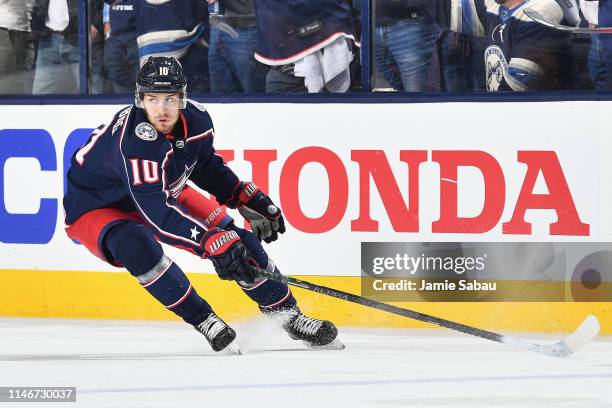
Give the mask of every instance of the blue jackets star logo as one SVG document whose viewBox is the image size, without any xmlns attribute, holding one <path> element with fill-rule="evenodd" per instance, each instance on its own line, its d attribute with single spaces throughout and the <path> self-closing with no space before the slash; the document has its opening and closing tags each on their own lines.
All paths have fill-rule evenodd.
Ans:
<svg viewBox="0 0 612 408">
<path fill-rule="evenodd" d="M 191 230 L 190 228 L 191 235 L 191 239 L 196 240 L 197 240 L 197 236 L 201 232 L 196 229 L 198 228 L 194 226 Z"/>
</svg>

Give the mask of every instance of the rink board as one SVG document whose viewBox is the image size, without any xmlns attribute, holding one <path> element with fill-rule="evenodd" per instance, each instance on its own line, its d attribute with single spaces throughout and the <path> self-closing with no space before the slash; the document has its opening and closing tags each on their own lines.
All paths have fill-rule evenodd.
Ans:
<svg viewBox="0 0 612 408">
<path fill-rule="evenodd" d="M 127 273 L 82 272 L 68 271 L 26 271 L 0 270 L 0 299 L 0 316 L 160 320 L 178 319 L 160 305 Z M 452 302 L 419 302 L 415 303 L 393 303 L 399 306 L 466 324 L 493 330 L 501 330 L 556 333 L 573 331 L 589 313 L 600 317 L 601 334 L 612 334 L 612 303 L 608 302 Z M 431 325 L 306 291 L 299 288 L 291 288 L 303 310 L 319 317 L 332 320 L 339 325 L 355 326 L 417 328 L 432 328 Z M 216 276 L 207 274 L 188 274 L 193 286 L 213 307 L 217 313 L 232 322 L 245 320 L 261 314 L 254 303 L 233 283 L 219 280 Z M 360 289 L 359 277 L 337 277 L 303 276 L 311 282 L 358 294 Z"/>
<path fill-rule="evenodd" d="M 612 140 L 607 132 L 612 102 L 526 103 L 350 104 L 207 104 L 215 125 L 215 146 L 242 179 L 253 179 L 282 206 L 288 225 L 287 235 L 267 248 L 282 272 L 359 294 L 360 242 L 435 242 L 612 241 Z M 65 236 L 61 200 L 70 156 L 86 139 L 91 129 L 108 120 L 122 106 L 104 105 L 1 106 L 0 151 L 0 191 L 2 202 L 0 214 L 0 316 L 30 316 L 137 319 L 166 319 L 172 316 L 156 304 L 127 273 L 104 264 Z M 610 334 L 611 303 L 493 303 L 479 304 L 422 302 L 410 305 L 417 310 L 491 328 L 544 331 L 570 330 L 587 313 L 596 313 Z M 230 321 L 258 313 L 239 290 L 213 276 L 211 264 L 171 247 L 167 253 L 185 270 L 190 272 L 196 288 Z M 303 307 L 347 325 L 418 327 L 422 325 L 297 290 Z M 532 193 L 543 195 L 562 190 L 563 211 L 575 208 L 577 223 L 563 221 L 556 233 L 552 227 L 559 215 L 553 210 L 528 209 L 524 217 L 532 229 L 514 234 L 505 226 L 513 219 L 529 173 L 545 162 L 548 167 L 538 177 Z M 473 223 L 436 226 L 437 221 L 448 216 L 456 206 L 459 216 L 479 218 Z M 501 213 L 477 217 L 489 201 L 503 194 Z M 453 175 L 453 161 L 459 166 Z"/>
</svg>

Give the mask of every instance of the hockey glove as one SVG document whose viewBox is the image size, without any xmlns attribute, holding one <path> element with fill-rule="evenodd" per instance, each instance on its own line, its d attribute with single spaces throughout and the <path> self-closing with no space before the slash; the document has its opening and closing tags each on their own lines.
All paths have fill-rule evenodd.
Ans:
<svg viewBox="0 0 612 408">
<path fill-rule="evenodd" d="M 239 235 L 234 231 L 225 231 L 218 228 L 212 228 L 203 236 L 202 241 L 205 257 L 211 260 L 220 279 L 227 280 L 243 281 L 252 284 L 257 276 L 247 249 L 241 241 Z"/>
<path fill-rule="evenodd" d="M 286 230 L 284 220 L 281 210 L 272 201 L 266 194 L 264 194 L 253 182 L 248 183 L 241 183 L 241 188 L 239 196 L 240 204 L 239 202 L 238 209 L 242 216 L 251 224 L 252 230 L 259 240 L 264 240 L 267 244 L 278 239 L 278 233 L 283 234 Z"/>
</svg>

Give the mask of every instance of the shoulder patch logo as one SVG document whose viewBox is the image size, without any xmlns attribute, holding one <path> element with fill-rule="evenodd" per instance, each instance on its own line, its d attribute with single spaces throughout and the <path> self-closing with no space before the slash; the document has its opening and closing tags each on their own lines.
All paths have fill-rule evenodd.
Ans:
<svg viewBox="0 0 612 408">
<path fill-rule="evenodd" d="M 146 122 L 142 122 L 136 126 L 135 132 L 137 137 L 141 138 L 142 140 L 149 141 L 153 141 L 157 139 L 157 131 L 153 126 Z"/>
</svg>

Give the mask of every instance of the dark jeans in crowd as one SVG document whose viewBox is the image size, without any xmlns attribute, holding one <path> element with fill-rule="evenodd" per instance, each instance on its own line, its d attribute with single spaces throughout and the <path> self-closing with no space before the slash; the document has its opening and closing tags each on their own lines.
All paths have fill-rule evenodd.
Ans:
<svg viewBox="0 0 612 408">
<path fill-rule="evenodd" d="M 309 92 L 305 84 L 305 79 L 302 77 L 298 77 L 294 76 L 293 64 L 286 65 L 271 67 L 266 76 L 266 92 L 279 94 L 288 93 L 307 93 Z M 335 92 L 328 89 L 337 89 L 343 79 L 341 75 L 338 76 L 329 81 L 326 85 L 320 92 L 321 93 Z M 353 81 L 354 77 L 350 79 Z M 346 92 L 350 92 L 350 89 Z"/>
<path fill-rule="evenodd" d="M 394 23 L 377 26 L 375 30 L 375 48 L 374 53 L 375 73 L 385 81 L 375 80 L 374 87 L 378 88 L 390 86 L 398 91 L 415 92 L 425 91 L 427 87 L 427 78 L 434 45 L 437 37 L 437 29 L 431 18 L 423 16 L 418 17 L 402 19 Z"/>
<path fill-rule="evenodd" d="M 302 77 L 294 77 L 293 64 L 289 64 L 287 65 L 271 67 L 266 76 L 266 93 L 307 93 L 308 91 L 305 85 L 304 78 Z"/>
<path fill-rule="evenodd" d="M 40 94 L 51 93 L 64 94 L 77 93 L 79 90 L 79 49 L 67 42 L 62 34 L 53 32 L 49 37 L 42 39 L 38 42 L 38 53 L 36 61 L 36 65 L 33 89 L 33 94 Z"/>
<path fill-rule="evenodd" d="M 208 52 L 211 87 L 211 92 L 228 93 L 245 92 L 249 93 L 264 92 L 266 87 L 266 74 L 268 67 L 256 61 L 253 57 L 258 38 L 257 27 L 237 28 L 230 32 L 219 28 L 219 25 L 215 25 L 211 28 L 209 54 Z"/>
<path fill-rule="evenodd" d="M 112 92 L 110 86 L 105 70 L 104 63 L 104 41 L 100 41 L 90 42 L 90 49 L 89 60 L 90 58 L 89 69 L 90 87 L 89 92 L 92 94 L 104 94 Z"/>
<path fill-rule="evenodd" d="M 599 35 L 593 35 L 591 39 L 591 46 L 588 58 L 588 64 L 589 72 L 594 90 L 599 91 L 608 90 L 608 69 L 603 55 Z"/>
<path fill-rule="evenodd" d="M 113 93 L 134 93 L 136 76 L 139 69 L 139 64 L 138 47 L 136 41 L 126 43 L 111 36 L 109 39 L 105 41 L 104 48 L 104 66 L 110 82 Z"/>
<path fill-rule="evenodd" d="M 34 42 L 29 40 L 29 32 L 12 30 L 4 28 L 0 28 L 0 94 L 30 94 L 32 90 L 32 84 L 34 75 L 33 70 L 35 54 L 35 46 Z"/>
<path fill-rule="evenodd" d="M 441 66 L 443 82 L 444 85 L 442 91 L 453 92 L 462 92 L 485 91 L 485 73 L 483 60 L 485 44 L 483 37 L 475 37 L 446 31 L 441 34 L 440 44 L 441 50 Z"/>
<path fill-rule="evenodd" d="M 186 54 L 179 60 L 182 66 L 188 82 L 188 88 L 190 92 L 205 93 L 210 92 L 210 80 L 208 64 L 208 50 L 209 49 L 198 43 L 196 43 L 191 46 Z"/>
</svg>

